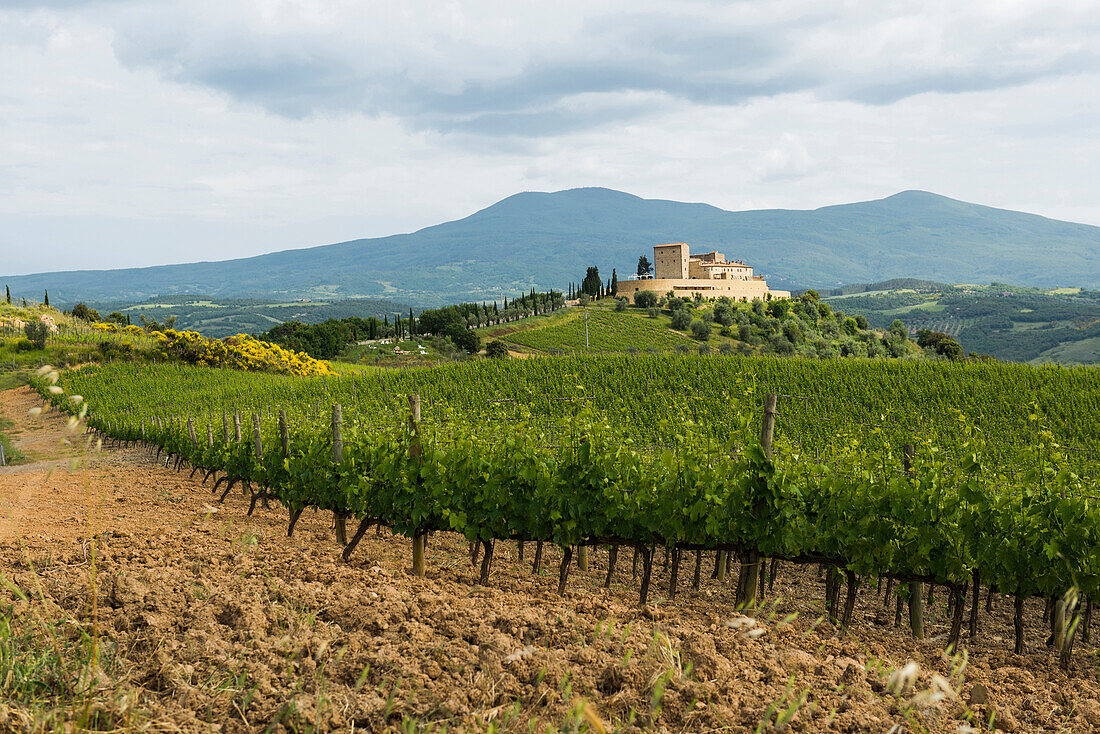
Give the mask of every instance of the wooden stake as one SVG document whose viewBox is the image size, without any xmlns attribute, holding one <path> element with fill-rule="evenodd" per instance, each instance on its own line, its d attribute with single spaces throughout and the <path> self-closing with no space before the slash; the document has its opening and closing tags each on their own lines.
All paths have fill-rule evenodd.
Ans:
<svg viewBox="0 0 1100 734">
<path fill-rule="evenodd" d="M 1017 654 L 1023 654 L 1025 649 L 1024 636 L 1024 623 L 1023 619 L 1024 597 L 1019 591 L 1014 595 L 1014 625 L 1015 639 L 1014 652 Z"/>
<path fill-rule="evenodd" d="M 419 459 L 422 451 L 419 438 L 419 426 L 421 415 L 421 402 L 419 394 L 408 395 L 409 409 L 409 426 L 412 437 L 412 443 L 410 449 L 410 454 L 413 459 Z M 413 571 L 415 575 L 422 577 L 426 575 L 426 561 L 425 552 L 426 548 L 424 532 L 417 532 L 413 539 Z"/>
<path fill-rule="evenodd" d="M 643 573 L 639 599 L 639 604 L 644 607 L 648 600 L 648 595 L 651 581 L 652 571 L 652 549 L 648 547 L 641 548 L 643 567 Z"/>
<path fill-rule="evenodd" d="M 254 452 L 256 460 L 262 460 L 263 456 L 262 436 L 261 434 L 260 417 L 255 411 L 252 415 L 254 446 Z"/>
<path fill-rule="evenodd" d="M 972 643 L 976 639 L 978 630 L 978 619 L 980 604 L 980 572 L 976 567 L 973 572 L 972 587 L 972 599 L 969 623 L 969 637 Z"/>
<path fill-rule="evenodd" d="M 674 547 L 671 552 L 671 572 L 669 578 L 669 599 L 675 598 L 676 593 L 680 561 L 680 550 Z"/>
<path fill-rule="evenodd" d="M 338 475 L 343 459 L 342 416 L 342 406 L 337 402 L 333 408 L 332 425 L 333 464 Z M 348 542 L 346 528 L 346 514 L 340 508 L 333 510 L 333 515 L 336 538 L 340 544 L 346 546 Z"/>
</svg>

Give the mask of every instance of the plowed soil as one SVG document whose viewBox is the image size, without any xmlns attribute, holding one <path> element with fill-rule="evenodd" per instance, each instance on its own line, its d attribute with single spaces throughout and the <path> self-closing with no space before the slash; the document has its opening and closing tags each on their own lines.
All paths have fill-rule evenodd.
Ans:
<svg viewBox="0 0 1100 734">
<path fill-rule="evenodd" d="M 547 547 L 541 574 L 531 573 L 532 543 L 520 564 L 516 543 L 497 543 L 490 582 L 482 587 L 463 538 L 441 533 L 430 538 L 426 578 L 411 575 L 411 541 L 369 531 L 348 563 L 342 562 L 328 514 L 305 512 L 292 538 L 286 538 L 287 513 L 275 505 L 246 517 L 248 501 L 235 492 L 220 506 L 207 483 L 167 467 L 145 448 L 86 447 L 54 411 L 30 418 L 26 411 L 41 403 L 28 388 L 0 393 L 0 410 L 18 424 L 17 444 L 35 463 L 0 470 L 0 572 L 11 585 L 0 591 L 0 601 L 14 628 L 98 642 L 100 665 L 73 669 L 68 696 L 33 706 L 6 692 L 0 698 L 0 731 L 54 727 L 59 716 L 77 723 L 90 707 L 101 727 L 137 731 L 455 731 L 880 732 L 952 732 L 993 729 L 1024 732 L 1100 732 L 1100 694 L 1092 647 L 1079 641 L 1070 671 L 1060 670 L 1046 640 L 1041 601 L 1027 602 L 1028 653 L 1012 654 L 1012 599 L 995 598 L 991 615 L 982 606 L 980 635 L 954 660 L 942 655 L 947 630 L 946 593 L 938 588 L 929 615 L 928 639 L 915 642 L 871 583 L 860 592 L 852 627 L 845 632 L 822 620 L 824 587 L 817 568 L 784 566 L 760 608 L 741 613 L 733 609 L 731 584 L 710 579 L 713 555 L 705 554 L 700 589 L 693 590 L 694 554 L 686 554 L 678 595 L 668 600 L 668 577 L 658 552 L 651 604 L 639 608 L 629 552 L 622 553 L 611 588 L 603 588 L 608 553 L 600 548 L 586 573 L 573 568 L 564 597 L 556 595 L 559 549 Z M 911 688 L 897 694 L 888 687 L 890 673 L 912 661 L 919 666 Z"/>
</svg>

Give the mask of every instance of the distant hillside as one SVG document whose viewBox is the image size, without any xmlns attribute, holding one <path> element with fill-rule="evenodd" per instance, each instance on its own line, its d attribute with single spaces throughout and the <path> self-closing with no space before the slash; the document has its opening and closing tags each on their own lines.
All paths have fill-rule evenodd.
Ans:
<svg viewBox="0 0 1100 734">
<path fill-rule="evenodd" d="M 141 316 L 163 323 L 167 317 L 176 317 L 175 328 L 196 331 L 210 338 L 222 338 L 240 333 L 259 334 L 287 321 L 299 321 L 303 323 L 319 323 L 331 318 L 339 319 L 349 317 L 388 317 L 392 322 L 394 315 L 407 316 L 411 307 L 407 304 L 384 300 L 362 299 L 300 302 L 296 301 L 275 302 L 262 299 L 222 299 L 200 296 L 164 296 L 136 303 L 88 301 L 87 305 L 98 310 L 102 318 L 115 311 L 130 317 L 131 323 L 140 324 Z"/>
<path fill-rule="evenodd" d="M 1042 289 L 995 283 L 985 286 L 935 283 L 924 281 L 900 280 L 842 289 L 847 293 L 825 298 L 833 307 L 864 314 L 872 325 L 882 328 L 899 318 L 912 332 L 922 329 L 944 332 L 957 339 L 965 351 L 991 355 L 1001 360 L 1038 363 L 1087 364 L 1100 363 L 1100 291 L 1074 288 Z"/>
<path fill-rule="evenodd" d="M 124 270 L 53 273 L 3 278 L 15 294 L 38 298 L 47 287 L 55 300 L 138 300 L 162 294 L 207 294 L 220 297 L 295 298 L 380 298 L 431 305 L 464 300 L 495 299 L 536 288 L 542 290 L 579 280 L 586 266 L 595 264 L 609 277 L 613 266 L 623 276 L 633 271 L 639 255 L 652 255 L 653 244 L 685 240 L 700 250 L 718 249 L 750 263 L 774 285 L 831 288 L 854 282 L 872 282 L 904 277 L 942 281 L 987 283 L 998 280 L 1042 287 L 1065 285 L 1100 287 L 1100 228 L 961 202 L 926 192 L 908 191 L 880 200 L 822 208 L 812 211 L 778 210 L 728 212 L 709 205 L 645 199 L 609 189 L 587 188 L 548 193 L 518 193 L 466 218 L 401 235 L 282 252 L 244 259 Z"/>
</svg>

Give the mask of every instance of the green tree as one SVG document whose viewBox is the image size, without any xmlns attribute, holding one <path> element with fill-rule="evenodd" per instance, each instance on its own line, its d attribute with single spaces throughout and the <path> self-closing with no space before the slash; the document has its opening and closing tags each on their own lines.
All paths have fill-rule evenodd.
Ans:
<svg viewBox="0 0 1100 734">
<path fill-rule="evenodd" d="M 610 292 L 612 297 L 617 297 L 618 290 L 618 286 L 617 275 L 614 267 L 610 284 Z"/>
<path fill-rule="evenodd" d="M 99 313 L 95 310 L 90 308 L 85 304 L 81 302 L 76 304 L 72 310 L 72 316 L 79 319 L 92 323 L 100 321 Z"/>
<path fill-rule="evenodd" d="M 45 291 L 44 292 L 44 298 L 43 305 L 44 305 L 48 307 L 50 305 L 49 302 L 48 290 L 47 290 Z"/>
<path fill-rule="evenodd" d="M 692 316 L 686 309 L 677 309 L 672 312 L 672 318 L 671 322 L 672 328 L 683 331 L 689 328 L 692 323 Z"/>
<path fill-rule="evenodd" d="M 11 288 L 6 285 L 5 287 L 6 291 L 6 303 L 11 306 L 11 298 L 10 289 Z"/>
<path fill-rule="evenodd" d="M 587 268 L 586 275 L 581 284 L 581 292 L 592 297 L 598 297 L 602 287 L 602 283 L 597 266 L 591 266 Z"/>
<path fill-rule="evenodd" d="M 690 323 L 690 327 L 693 337 L 701 341 L 705 341 L 709 339 L 711 334 L 711 327 L 709 323 L 700 319 L 696 319 Z"/>
<path fill-rule="evenodd" d="M 650 262 L 646 256 L 644 255 L 639 257 L 638 261 L 636 275 L 643 276 L 650 274 L 652 272 L 653 268 Z"/>
<path fill-rule="evenodd" d="M 640 308 L 650 308 L 656 306 L 659 298 L 656 292 L 649 290 L 642 290 L 636 292 L 634 295 L 634 303 Z"/>
<path fill-rule="evenodd" d="M 447 334 L 456 347 L 472 354 L 477 353 L 480 349 L 480 338 L 476 332 L 461 325 L 454 321 L 448 328 Z"/>
<path fill-rule="evenodd" d="M 25 325 L 24 332 L 27 339 L 33 344 L 36 349 L 44 349 L 49 332 L 48 328 L 45 323 L 35 320 Z"/>
<path fill-rule="evenodd" d="M 486 343 L 486 353 L 487 357 L 497 359 L 505 359 L 509 356 L 507 345 L 503 342 L 498 340 L 494 340 Z"/>
</svg>

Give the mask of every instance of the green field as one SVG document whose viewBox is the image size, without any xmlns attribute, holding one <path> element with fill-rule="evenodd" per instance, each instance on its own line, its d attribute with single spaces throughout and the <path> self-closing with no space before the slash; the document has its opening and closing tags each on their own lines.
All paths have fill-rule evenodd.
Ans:
<svg viewBox="0 0 1100 734">
<path fill-rule="evenodd" d="M 1001 592 L 1052 597 L 1073 585 L 1088 594 L 1100 590 L 1100 507 L 1092 495 L 1100 440 L 1100 373 L 1092 369 L 910 360 L 815 360 L 709 355 L 641 355 L 541 357 L 521 360 L 486 360 L 334 378 L 289 378 L 185 366 L 114 364 L 66 373 L 62 386 L 85 397 L 93 427 L 127 440 L 144 439 L 197 466 L 248 485 L 256 502 L 265 493 L 283 503 L 292 518 L 308 507 L 337 512 L 417 539 L 432 530 L 454 530 L 479 543 L 514 538 L 553 542 L 565 548 L 591 542 L 735 550 L 749 563 L 762 556 L 834 566 L 868 581 L 879 575 L 935 581 L 959 591 L 974 575 Z M 262 438 L 236 441 L 228 428 L 232 412 L 255 413 Z M 758 444 L 766 394 L 777 394 L 773 444 Z M 332 410 L 342 405 L 341 460 L 333 461 Z M 419 396 L 420 422 L 409 429 L 409 396 Z M 902 471 L 904 444 L 913 444 L 911 470 Z M 283 409 L 290 416 L 282 439 L 276 418 Z M 754 586 L 742 586 L 738 599 L 752 604 Z"/>
<path fill-rule="evenodd" d="M 866 291 L 827 296 L 825 300 L 835 306 L 865 314 L 872 325 L 882 327 L 899 318 L 911 331 L 926 329 L 944 332 L 957 339 L 965 351 L 990 355 L 1001 360 L 1025 362 L 1057 362 L 1067 364 L 1091 364 L 1100 362 L 1100 354 L 1092 348 L 1093 340 L 1100 335 L 1100 292 L 1077 288 L 1038 289 L 995 283 L 989 285 L 949 284 L 903 280 L 894 288 L 880 287 L 888 284 L 871 284 Z"/>
<path fill-rule="evenodd" d="M 531 319 L 529 324 L 517 324 L 528 328 L 488 329 L 486 335 L 498 332 L 494 337 L 511 345 L 547 353 L 556 351 L 620 352 L 672 349 L 677 346 L 691 346 L 696 343 L 688 336 L 669 328 L 670 319 L 666 314 L 652 319 L 634 308 L 624 312 L 614 312 L 607 307 L 583 309 L 571 309 L 544 319 Z"/>
</svg>

